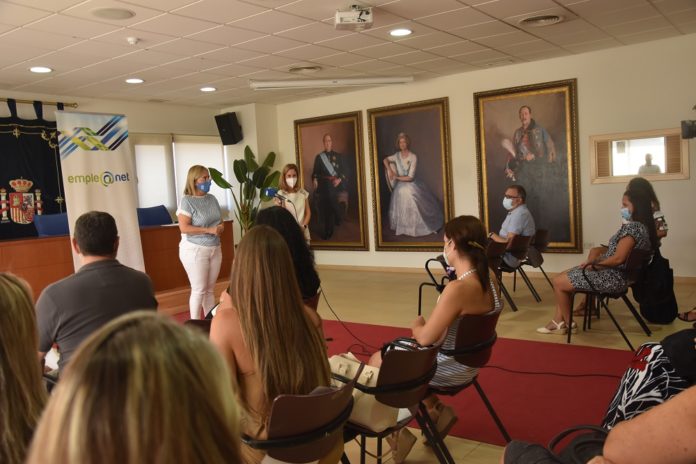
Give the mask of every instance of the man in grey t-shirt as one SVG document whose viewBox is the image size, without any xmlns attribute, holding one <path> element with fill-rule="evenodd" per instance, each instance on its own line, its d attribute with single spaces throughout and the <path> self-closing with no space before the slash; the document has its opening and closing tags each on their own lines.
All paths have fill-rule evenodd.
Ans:
<svg viewBox="0 0 696 464">
<path fill-rule="evenodd" d="M 520 185 L 511 185 L 506 189 L 503 204 L 508 213 L 504 221 L 498 234 L 491 232 L 488 237 L 496 242 L 509 243 L 516 235 L 527 236 L 533 236 L 536 232 L 534 219 L 526 205 L 526 190 Z M 513 257 L 510 253 L 506 253 L 503 257 L 504 262 L 511 267 L 515 267 L 519 266 L 519 260 Z"/>
<path fill-rule="evenodd" d="M 105 324 L 119 316 L 134 310 L 145 309 L 156 310 L 157 305 L 151 280 L 146 274 L 123 265 L 115 259 L 119 243 L 117 228 L 114 218 L 106 212 L 91 211 L 80 216 L 75 224 L 72 246 L 80 256 L 82 267 L 74 274 L 50 285 L 43 290 L 36 305 L 39 340 L 39 355 L 42 359 L 55 342 L 59 346 L 60 358 L 58 364 L 61 371 L 65 367 L 73 353 L 86 338 Z"/>
</svg>

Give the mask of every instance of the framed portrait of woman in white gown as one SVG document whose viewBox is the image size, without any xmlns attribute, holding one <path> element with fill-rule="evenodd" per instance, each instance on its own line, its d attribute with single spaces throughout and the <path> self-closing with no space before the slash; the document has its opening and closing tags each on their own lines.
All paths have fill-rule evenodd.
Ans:
<svg viewBox="0 0 696 464">
<path fill-rule="evenodd" d="M 448 98 L 442 98 L 368 110 L 373 196 L 373 209 L 375 217 L 375 242 L 377 251 L 436 251 L 442 248 L 444 224 L 453 216 L 453 206 L 451 184 L 451 171 Z"/>
</svg>

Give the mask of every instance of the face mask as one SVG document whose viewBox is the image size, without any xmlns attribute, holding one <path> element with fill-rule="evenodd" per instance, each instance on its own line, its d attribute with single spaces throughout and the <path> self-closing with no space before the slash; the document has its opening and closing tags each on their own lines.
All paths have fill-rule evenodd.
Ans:
<svg viewBox="0 0 696 464">
<path fill-rule="evenodd" d="M 287 185 L 291 188 L 294 188 L 297 182 L 297 177 L 286 177 L 286 181 Z"/>
<path fill-rule="evenodd" d="M 627 222 L 631 220 L 631 213 L 628 208 L 624 207 L 625 208 L 621 208 L 620 212 L 621 214 L 622 220 Z"/>
<path fill-rule="evenodd" d="M 504 198 L 502 203 L 504 208 L 507 210 L 509 210 L 513 209 L 513 199 L 511 198 Z"/>
<path fill-rule="evenodd" d="M 448 259 L 447 247 L 450 242 L 451 244 L 451 240 L 449 240 L 445 245 L 443 248 L 443 257 L 446 265 L 449 266 L 450 266 Z"/>
<path fill-rule="evenodd" d="M 196 184 L 197 189 L 205 193 L 208 193 L 210 189 L 211 185 L 211 181 L 207 181 L 199 184 Z"/>
</svg>

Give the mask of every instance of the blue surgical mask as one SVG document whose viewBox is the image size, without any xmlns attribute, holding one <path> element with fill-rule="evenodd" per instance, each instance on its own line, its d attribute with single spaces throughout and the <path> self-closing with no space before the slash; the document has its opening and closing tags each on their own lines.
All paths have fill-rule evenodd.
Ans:
<svg viewBox="0 0 696 464">
<path fill-rule="evenodd" d="M 630 221 L 631 219 L 631 213 L 627 207 L 623 207 L 620 211 L 622 219 L 622 220 L 626 221 Z"/>
<path fill-rule="evenodd" d="M 211 185 L 211 181 L 210 180 L 199 184 L 196 184 L 197 189 L 205 193 L 208 193 L 210 189 Z"/>
<path fill-rule="evenodd" d="M 504 198 L 502 203 L 504 208 L 507 210 L 509 210 L 513 209 L 513 199 L 511 198 Z"/>
</svg>

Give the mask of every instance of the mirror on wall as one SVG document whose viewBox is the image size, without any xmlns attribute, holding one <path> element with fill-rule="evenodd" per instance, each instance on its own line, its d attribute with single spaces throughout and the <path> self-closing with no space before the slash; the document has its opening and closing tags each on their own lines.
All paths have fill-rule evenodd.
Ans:
<svg viewBox="0 0 696 464">
<path fill-rule="evenodd" d="M 605 183 L 623 183 L 633 177 L 638 176 L 644 177 L 650 180 L 662 180 L 689 179 L 689 171 L 688 141 L 681 139 L 681 133 L 679 128 L 599 135 L 590 136 L 591 168 L 591 180 L 592 184 Z"/>
</svg>

